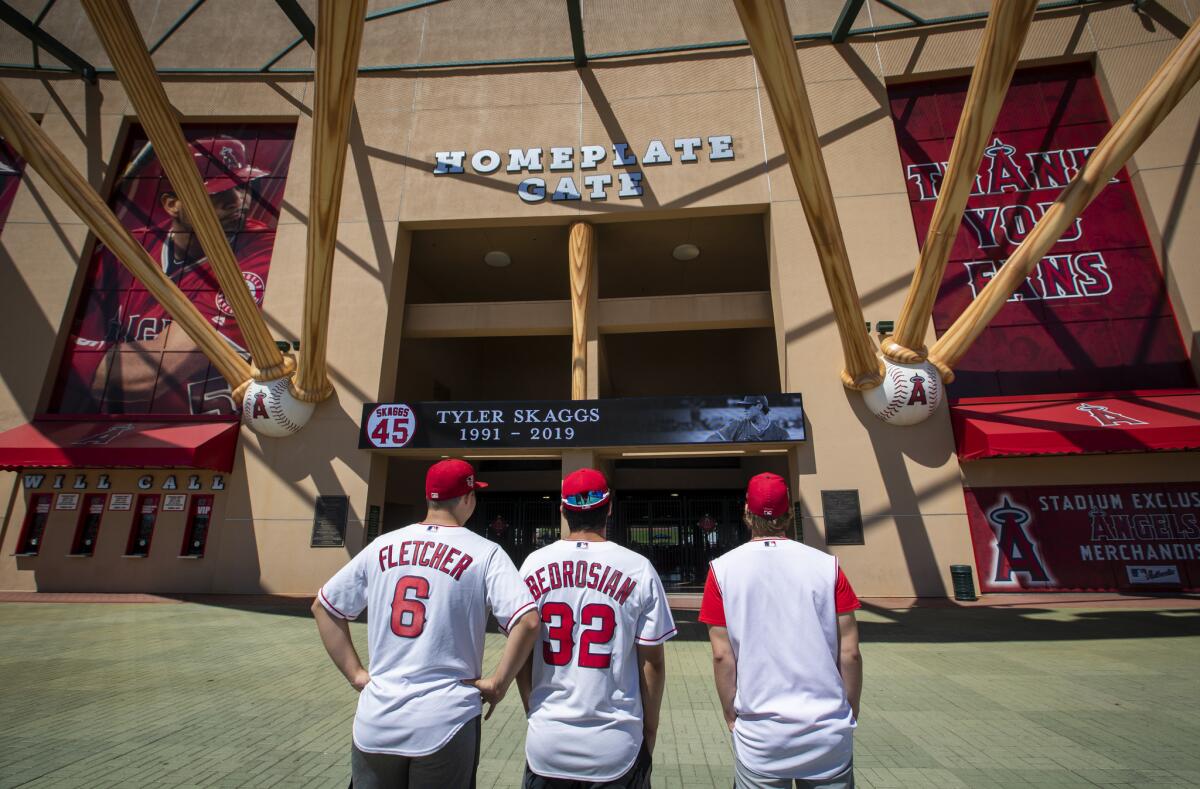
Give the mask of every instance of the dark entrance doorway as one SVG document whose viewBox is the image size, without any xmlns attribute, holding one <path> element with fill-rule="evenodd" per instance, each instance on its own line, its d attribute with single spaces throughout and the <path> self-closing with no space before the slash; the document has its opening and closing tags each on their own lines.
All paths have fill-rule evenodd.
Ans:
<svg viewBox="0 0 1200 789">
<path fill-rule="evenodd" d="M 466 525 L 473 531 L 501 545 L 518 567 L 532 551 L 560 539 L 559 499 L 557 493 L 533 492 L 490 492 L 479 496 L 476 510 Z"/>
<path fill-rule="evenodd" d="M 702 591 L 710 561 L 745 541 L 748 534 L 740 519 L 745 496 L 738 489 L 671 492 L 643 491 L 619 493 L 609 534 L 610 539 L 650 559 L 668 591 Z"/>
<path fill-rule="evenodd" d="M 669 592 L 702 591 L 709 561 L 746 541 L 748 534 L 740 519 L 745 496 L 740 490 L 673 491 L 645 491 L 618 492 L 608 533 L 609 539 L 647 557 L 655 567 Z M 480 496 L 477 509 L 467 524 L 468 528 L 502 546 L 518 567 L 531 552 L 560 539 L 559 499 L 555 493 L 533 492 L 495 492 Z"/>
</svg>

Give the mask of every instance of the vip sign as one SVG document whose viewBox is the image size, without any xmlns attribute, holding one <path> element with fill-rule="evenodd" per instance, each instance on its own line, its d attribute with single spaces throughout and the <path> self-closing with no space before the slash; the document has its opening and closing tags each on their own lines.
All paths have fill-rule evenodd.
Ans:
<svg viewBox="0 0 1200 789">
<path fill-rule="evenodd" d="M 703 158 L 710 162 L 735 159 L 732 135 L 713 135 L 705 137 L 684 137 L 667 140 L 652 139 L 640 150 L 624 141 L 610 145 L 582 145 L 578 147 L 512 148 L 506 154 L 492 149 L 439 151 L 435 153 L 433 175 L 463 175 L 470 171 L 478 175 L 493 175 L 503 167 L 506 174 L 540 173 L 548 171 L 548 176 L 527 176 L 516 185 L 517 195 L 526 202 L 593 200 L 604 201 L 614 192 L 620 200 L 643 196 L 643 167 L 699 163 Z M 612 168 L 613 172 L 596 172 L 602 167 Z"/>
</svg>

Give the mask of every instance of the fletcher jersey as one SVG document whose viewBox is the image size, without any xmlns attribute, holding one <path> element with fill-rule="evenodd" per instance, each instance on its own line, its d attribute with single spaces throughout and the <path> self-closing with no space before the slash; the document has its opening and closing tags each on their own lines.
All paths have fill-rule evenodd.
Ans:
<svg viewBox="0 0 1200 789">
<path fill-rule="evenodd" d="M 726 627 L 737 665 L 737 685 L 734 705 L 737 716 L 732 736 L 738 759 L 754 772 L 774 778 L 813 780 L 828 779 L 845 768 L 851 759 L 855 724 L 838 666 L 838 614 L 856 609 L 859 603 L 839 570 L 835 557 L 789 539 L 755 539 L 713 560 L 700 621 Z"/>
<path fill-rule="evenodd" d="M 611 542 L 561 540 L 529 555 L 519 571 L 541 615 L 541 645 L 534 648 L 526 756 L 531 770 L 542 777 L 594 782 L 610 781 L 626 773 L 635 762 L 644 737 L 637 645 L 658 645 L 677 633 L 662 584 L 647 558 Z"/>
<path fill-rule="evenodd" d="M 417 523 L 378 537 L 321 587 L 318 597 L 332 615 L 352 620 L 368 607 L 369 682 L 360 695 L 353 728 L 353 741 L 361 751 L 417 757 L 433 753 L 445 745 L 462 726 L 482 713 L 480 692 L 461 681 L 481 677 L 486 619 L 489 609 L 505 632 L 518 617 L 535 606 L 510 557 L 496 544 L 464 528 Z"/>
</svg>

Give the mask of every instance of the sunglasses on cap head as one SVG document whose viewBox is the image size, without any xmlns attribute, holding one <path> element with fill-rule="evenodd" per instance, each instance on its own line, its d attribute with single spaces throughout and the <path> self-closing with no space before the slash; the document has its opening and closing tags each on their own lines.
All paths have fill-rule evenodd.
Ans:
<svg viewBox="0 0 1200 789">
<path fill-rule="evenodd" d="M 602 502 L 609 496 L 609 491 L 603 490 L 594 490 L 583 493 L 573 494 L 562 497 L 562 501 L 569 506 L 585 508 L 593 506 Z"/>
</svg>

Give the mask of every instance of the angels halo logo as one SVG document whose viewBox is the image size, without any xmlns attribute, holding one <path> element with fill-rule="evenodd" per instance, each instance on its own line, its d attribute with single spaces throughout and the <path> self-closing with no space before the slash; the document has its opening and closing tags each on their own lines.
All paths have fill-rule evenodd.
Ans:
<svg viewBox="0 0 1200 789">
<path fill-rule="evenodd" d="M 243 273 L 243 277 L 255 303 L 261 306 L 265 287 L 265 283 L 261 277 L 255 273 L 247 271 Z M 223 293 L 217 292 L 215 299 L 215 304 L 218 310 L 225 315 L 230 317 L 234 317 L 233 311 Z"/>
</svg>

